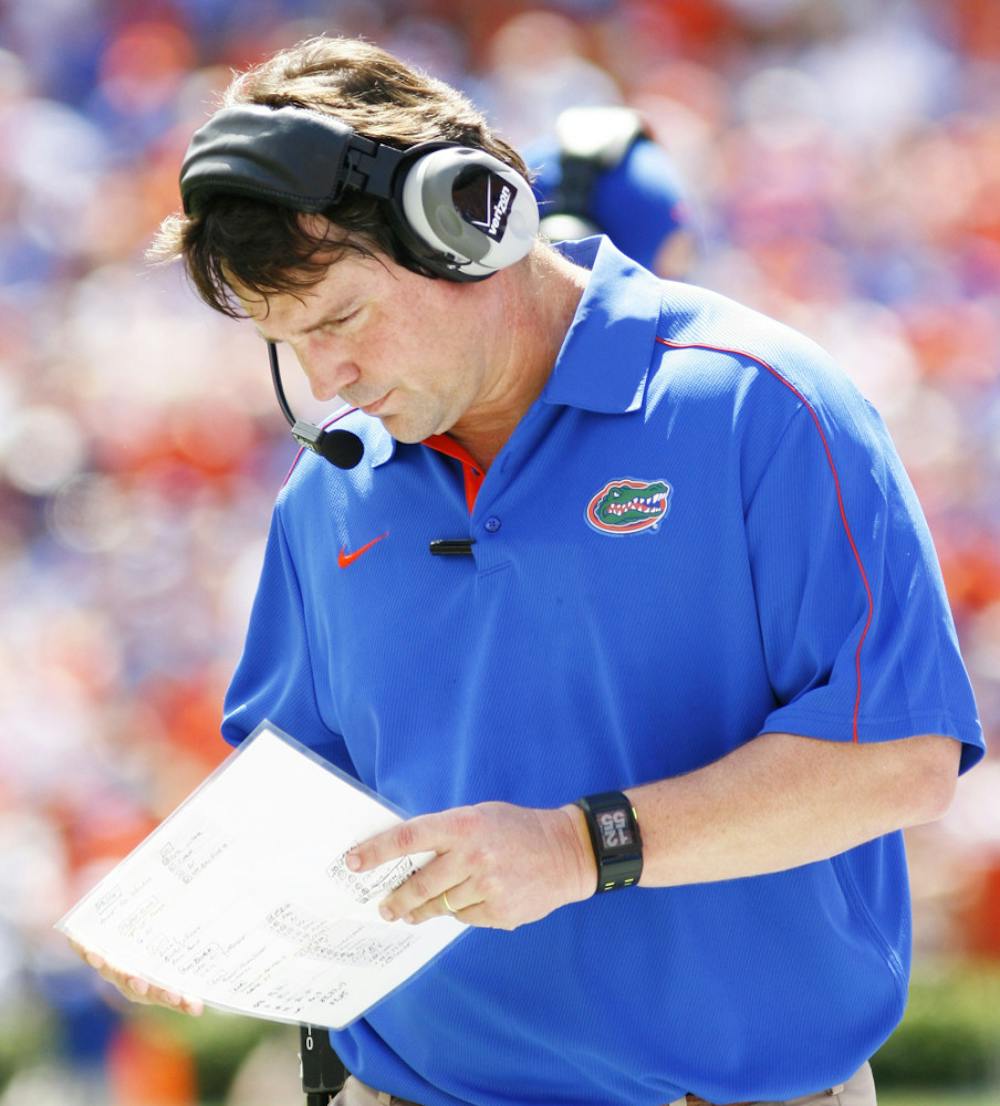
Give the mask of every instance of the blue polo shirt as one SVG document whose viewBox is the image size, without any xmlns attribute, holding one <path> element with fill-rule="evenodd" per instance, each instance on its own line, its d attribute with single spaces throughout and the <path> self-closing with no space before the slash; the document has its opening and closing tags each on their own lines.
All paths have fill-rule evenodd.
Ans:
<svg viewBox="0 0 1000 1106">
<path fill-rule="evenodd" d="M 378 422 L 356 412 L 343 419 L 367 444 L 362 464 L 344 473 L 311 454 L 300 458 L 278 499 L 245 650 L 227 699 L 224 735 L 236 744 L 266 716 L 412 815 L 491 799 L 542 807 L 697 770 L 769 730 L 833 741 L 884 742 L 933 731 L 961 741 L 963 771 L 984 755 L 982 736 L 926 523 L 880 418 L 824 353 L 802 336 L 716 294 L 653 277 L 599 238 L 562 249 L 593 273 L 547 385 L 482 479 L 461 451 L 394 443 Z M 890 1035 L 904 1009 L 910 954 L 910 915 L 902 835 L 894 833 L 820 862 L 765 876 L 662 889 L 640 887 L 570 905 L 513 932 L 476 930 L 333 1040 L 348 1068 L 369 1084 L 428 1106 L 657 1106 L 690 1091 L 714 1102 L 795 1097 L 844 1081 Z M 430 540 L 474 538 L 471 556 L 431 556 Z M 781 802 L 778 779 L 759 802 Z"/>
</svg>

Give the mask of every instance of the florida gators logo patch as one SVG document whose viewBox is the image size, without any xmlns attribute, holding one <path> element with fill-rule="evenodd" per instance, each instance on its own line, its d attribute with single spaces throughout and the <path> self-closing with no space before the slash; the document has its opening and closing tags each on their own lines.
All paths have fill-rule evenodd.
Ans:
<svg viewBox="0 0 1000 1106">
<path fill-rule="evenodd" d="M 617 479 L 607 483 L 588 503 L 586 517 L 587 523 L 600 532 L 614 535 L 627 534 L 649 529 L 655 530 L 669 509 L 672 493 L 672 487 L 665 481 L 643 481 L 632 479 Z"/>
</svg>

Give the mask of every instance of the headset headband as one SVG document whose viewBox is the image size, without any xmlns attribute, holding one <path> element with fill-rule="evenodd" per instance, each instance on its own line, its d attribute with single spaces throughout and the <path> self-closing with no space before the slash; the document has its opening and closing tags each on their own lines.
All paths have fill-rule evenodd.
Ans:
<svg viewBox="0 0 1000 1106">
<path fill-rule="evenodd" d="M 293 106 L 273 109 L 257 103 L 222 109 L 194 134 L 182 165 L 180 183 L 185 214 L 196 214 L 214 194 L 236 194 L 268 200 L 306 212 L 319 212 L 337 202 L 348 187 L 387 199 L 392 195 L 392 176 L 407 153 L 362 137 L 336 118 Z"/>
<path fill-rule="evenodd" d="M 446 141 L 431 141 L 402 150 L 364 137 L 334 117 L 300 107 L 249 104 L 221 109 L 195 133 L 182 163 L 180 187 L 185 214 L 198 215 L 213 196 L 227 193 L 263 200 L 303 212 L 324 213 L 350 189 L 387 201 L 386 214 L 403 254 L 396 258 L 418 271 L 456 281 L 477 281 L 519 260 L 529 252 L 538 230 L 538 210 L 529 184 L 515 170 L 487 152 Z"/>
</svg>

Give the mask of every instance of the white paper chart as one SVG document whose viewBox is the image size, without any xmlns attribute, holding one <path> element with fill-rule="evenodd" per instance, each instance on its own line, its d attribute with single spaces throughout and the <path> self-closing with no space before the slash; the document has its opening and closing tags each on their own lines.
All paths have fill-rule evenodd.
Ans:
<svg viewBox="0 0 1000 1106">
<path fill-rule="evenodd" d="M 121 970 L 218 1008 L 267 1019 L 342 1028 L 415 973 L 467 929 L 452 917 L 439 917 L 415 926 L 382 921 L 377 909 L 380 899 L 432 857 L 429 853 L 393 861 L 370 873 L 353 874 L 343 864 L 349 847 L 401 821 L 400 817 L 355 783 L 320 762 L 279 731 L 265 723 L 131 853 L 58 922 L 56 928 Z"/>
</svg>

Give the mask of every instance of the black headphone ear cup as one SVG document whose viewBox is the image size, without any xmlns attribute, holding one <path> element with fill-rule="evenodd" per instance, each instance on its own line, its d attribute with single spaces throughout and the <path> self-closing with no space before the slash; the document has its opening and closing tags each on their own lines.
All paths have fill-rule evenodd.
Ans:
<svg viewBox="0 0 1000 1106">
<path fill-rule="evenodd" d="M 398 188 L 397 211 L 410 233 L 423 245 L 418 254 L 421 260 L 430 252 L 432 266 L 442 275 L 457 280 L 481 279 L 522 259 L 531 249 L 538 235 L 538 207 L 530 185 L 518 172 L 484 151 L 463 147 L 445 147 L 422 153 L 409 165 Z"/>
</svg>

